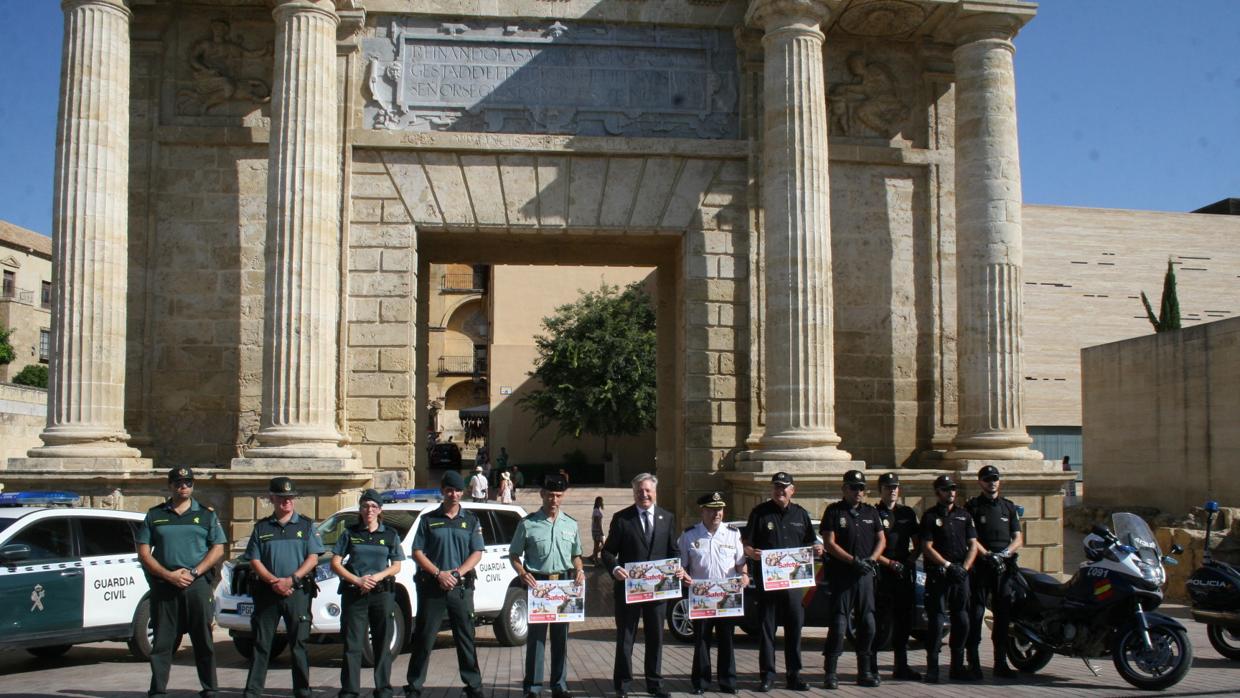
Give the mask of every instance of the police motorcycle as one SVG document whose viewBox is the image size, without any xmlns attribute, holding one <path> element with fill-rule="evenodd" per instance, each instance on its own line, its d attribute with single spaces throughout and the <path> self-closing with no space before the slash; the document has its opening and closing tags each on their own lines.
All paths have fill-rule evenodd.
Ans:
<svg viewBox="0 0 1240 698">
<path fill-rule="evenodd" d="M 1189 578 L 1186 585 L 1192 603 L 1191 614 L 1195 621 L 1207 624 L 1207 636 L 1212 646 L 1223 656 L 1233 660 L 1240 660 L 1240 571 L 1230 564 L 1213 559 L 1210 547 L 1210 536 L 1213 520 L 1219 509 L 1217 501 L 1207 501 L 1204 508 L 1207 514 L 1203 564 Z"/>
<path fill-rule="evenodd" d="M 1192 648 L 1183 625 L 1173 618 L 1153 611 L 1161 604 L 1166 577 L 1163 564 L 1176 564 L 1176 559 L 1162 555 L 1152 532 L 1142 518 L 1130 513 L 1113 513 L 1113 531 L 1097 525 L 1083 541 L 1087 560 L 1067 582 L 1023 567 L 1012 579 L 1014 588 L 1010 636 L 1007 650 L 1009 661 L 1019 671 L 1033 674 L 1045 667 L 1055 654 L 1082 658 L 1094 676 L 1100 675 L 1089 659 L 1110 655 L 1118 672 L 1127 682 L 1140 689 L 1159 690 L 1174 685 L 1184 677 L 1192 664 Z M 1176 545 L 1171 552 L 1183 552 Z"/>
</svg>

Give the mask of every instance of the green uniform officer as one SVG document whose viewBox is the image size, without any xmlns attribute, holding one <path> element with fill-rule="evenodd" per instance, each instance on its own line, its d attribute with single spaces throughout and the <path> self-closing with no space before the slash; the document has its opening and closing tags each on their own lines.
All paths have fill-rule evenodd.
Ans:
<svg viewBox="0 0 1240 698">
<path fill-rule="evenodd" d="M 541 491 L 542 507 L 522 520 L 516 527 L 510 548 L 510 560 L 520 579 L 528 588 L 534 588 L 538 580 L 572 580 L 579 585 L 585 584 L 581 541 L 577 521 L 559 510 L 567 484 L 561 476 L 550 475 L 545 478 Z M 551 684 L 553 698 L 567 698 L 571 695 L 567 688 L 567 643 L 569 623 L 536 623 L 529 626 L 522 691 L 526 698 L 538 695 L 542 690 L 544 658 L 548 629 L 551 635 Z"/>
<path fill-rule="evenodd" d="M 250 561 L 253 579 L 257 580 L 253 587 L 254 612 L 250 622 L 254 637 L 253 657 L 244 692 L 245 697 L 262 696 L 273 640 L 280 620 L 284 619 L 291 654 L 294 695 L 300 698 L 312 695 L 309 683 L 309 663 L 305 645 L 309 635 L 311 591 L 314 585 L 313 570 L 325 548 L 312 521 L 297 514 L 294 507 L 298 492 L 290 477 L 275 477 L 269 483 L 269 496 L 273 509 L 272 515 L 255 523 L 244 557 Z"/>
<path fill-rule="evenodd" d="M 154 624 L 154 636 L 150 660 L 152 676 L 148 696 L 164 696 L 166 692 L 174 646 L 178 637 L 188 632 L 192 643 L 203 696 L 215 696 L 218 689 L 212 636 L 214 567 L 223 556 L 226 539 L 215 511 L 193 499 L 194 476 L 190 467 L 176 467 L 167 474 L 172 498 L 148 510 L 137 536 L 139 558 L 146 572 L 150 586 L 150 611 Z"/>
<path fill-rule="evenodd" d="M 421 696 L 433 645 L 446 613 L 450 625 L 466 697 L 477 698 L 483 697 L 474 636 L 474 568 L 481 559 L 484 548 L 480 522 L 474 514 L 459 505 L 466 483 L 457 471 L 447 471 L 442 480 L 443 503 L 437 509 L 422 513 L 412 543 L 412 556 L 419 569 L 415 578 L 418 606 L 411 659 L 408 666 L 405 696 Z"/>
<path fill-rule="evenodd" d="M 374 697 L 391 698 L 390 672 L 393 659 L 389 638 L 394 629 L 395 598 L 394 578 L 401 568 L 401 561 L 405 559 L 399 532 L 382 523 L 382 502 L 380 494 L 375 489 L 366 489 L 359 498 L 359 522 L 342 533 L 334 547 L 331 567 L 341 581 L 345 654 L 341 672 L 341 689 L 337 696 L 350 697 L 359 696 L 361 660 L 369 626 L 374 657 Z M 404 646 L 402 637 L 397 646 Z"/>
</svg>

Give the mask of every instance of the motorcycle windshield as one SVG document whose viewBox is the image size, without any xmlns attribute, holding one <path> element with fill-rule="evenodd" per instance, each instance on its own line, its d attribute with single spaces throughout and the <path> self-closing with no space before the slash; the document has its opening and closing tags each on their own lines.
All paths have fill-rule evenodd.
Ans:
<svg viewBox="0 0 1240 698">
<path fill-rule="evenodd" d="M 1140 558 L 1148 564 L 1161 564 L 1161 551 L 1156 539 L 1148 524 L 1141 518 L 1135 514 L 1124 512 L 1118 512 L 1113 514 L 1112 520 L 1114 533 L 1120 543 L 1135 548 Z"/>
</svg>

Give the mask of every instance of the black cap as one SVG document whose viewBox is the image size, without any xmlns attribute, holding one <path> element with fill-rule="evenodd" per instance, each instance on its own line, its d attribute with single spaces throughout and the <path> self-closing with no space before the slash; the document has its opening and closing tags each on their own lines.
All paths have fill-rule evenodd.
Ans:
<svg viewBox="0 0 1240 698">
<path fill-rule="evenodd" d="M 885 473 L 879 477 L 878 482 L 880 487 L 885 486 L 896 487 L 900 486 L 900 482 L 898 474 L 891 472 Z"/>
<path fill-rule="evenodd" d="M 934 489 L 956 489 L 957 485 L 950 476 L 945 474 L 946 475 L 941 475 L 934 480 Z"/>
<path fill-rule="evenodd" d="M 703 495 L 697 499 L 697 506 L 712 509 L 723 509 L 725 505 L 724 497 L 722 493 L 718 491 L 714 491 Z"/>
<path fill-rule="evenodd" d="M 981 468 L 978 472 L 978 479 L 981 480 L 992 476 L 997 478 L 1000 477 L 1000 472 L 996 466 L 988 465 Z"/>
<path fill-rule="evenodd" d="M 294 483 L 291 478 L 282 476 L 273 478 L 269 481 L 269 493 L 273 495 L 288 496 L 297 496 L 298 494 Z"/>
<path fill-rule="evenodd" d="M 359 504 L 367 501 L 371 501 L 382 506 L 383 502 L 382 496 L 376 489 L 368 488 L 362 492 L 359 498 Z"/>
<path fill-rule="evenodd" d="M 866 485 L 865 475 L 860 470 L 848 470 L 843 476 L 842 483 L 845 485 Z"/>
<path fill-rule="evenodd" d="M 781 471 L 774 474 L 771 480 L 772 484 L 784 486 L 792 485 L 794 481 L 792 476 L 786 472 Z"/>
<path fill-rule="evenodd" d="M 194 475 L 192 469 L 186 466 L 178 466 L 169 470 L 168 475 L 168 482 L 171 483 L 180 480 L 194 480 Z"/>
<path fill-rule="evenodd" d="M 459 472 L 452 470 L 448 470 L 443 476 L 441 482 L 441 488 L 451 488 L 461 490 L 465 490 L 465 484 L 463 479 Z"/>
<path fill-rule="evenodd" d="M 562 476 L 554 474 L 549 474 L 544 477 L 542 489 L 551 492 L 566 492 L 568 484 Z"/>
</svg>

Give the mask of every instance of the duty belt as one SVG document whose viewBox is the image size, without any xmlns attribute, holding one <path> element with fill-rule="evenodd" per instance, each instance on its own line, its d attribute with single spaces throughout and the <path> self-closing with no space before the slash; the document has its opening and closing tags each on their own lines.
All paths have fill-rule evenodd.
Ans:
<svg viewBox="0 0 1240 698">
<path fill-rule="evenodd" d="M 556 581 L 570 578 L 573 573 L 569 572 L 548 573 L 530 572 L 530 573 L 536 580 L 549 581 Z"/>
</svg>

